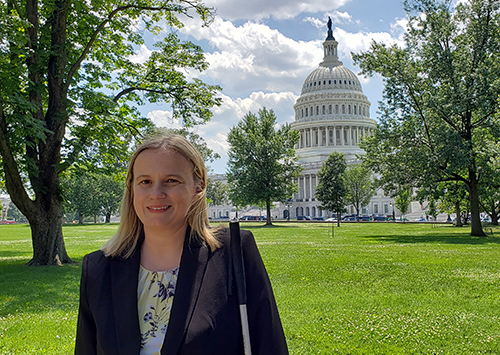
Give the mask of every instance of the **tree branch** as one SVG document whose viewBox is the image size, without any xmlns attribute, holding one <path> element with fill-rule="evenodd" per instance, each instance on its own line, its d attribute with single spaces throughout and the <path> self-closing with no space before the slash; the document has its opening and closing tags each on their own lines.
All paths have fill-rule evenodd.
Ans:
<svg viewBox="0 0 500 355">
<path fill-rule="evenodd" d="M 69 88 L 70 79 L 75 75 L 76 71 L 80 68 L 81 64 L 87 56 L 95 42 L 98 36 L 103 30 L 108 23 L 120 12 L 130 9 L 133 9 L 147 11 L 172 11 L 176 10 L 180 11 L 182 8 L 179 6 L 163 6 L 157 7 L 141 6 L 133 4 L 118 6 L 115 10 L 111 11 L 108 15 L 99 25 L 92 35 L 82 52 L 80 56 L 76 61 L 71 67 L 68 73 L 68 80 L 66 84 Z M 188 1 L 183 1 L 193 7 L 197 6 Z"/>
</svg>

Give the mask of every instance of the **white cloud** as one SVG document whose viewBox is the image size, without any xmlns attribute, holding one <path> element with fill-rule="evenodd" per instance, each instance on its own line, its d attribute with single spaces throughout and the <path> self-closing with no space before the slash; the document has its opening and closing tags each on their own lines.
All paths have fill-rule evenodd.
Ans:
<svg viewBox="0 0 500 355">
<path fill-rule="evenodd" d="M 340 12 L 335 10 L 329 15 L 331 19 L 333 24 L 349 23 L 353 22 L 352 16 L 346 12 Z M 307 17 L 303 19 L 303 22 L 308 22 L 318 29 L 326 31 L 326 24 L 328 20 L 328 16 L 326 16 L 322 19 L 314 17 Z"/>
<path fill-rule="evenodd" d="M 278 19 L 286 19 L 293 18 L 302 13 L 330 11 L 335 10 L 352 0 L 275 0 L 271 1 L 265 0 L 254 0 L 250 1 L 244 0 L 206 0 L 205 4 L 216 8 L 219 15 L 224 18 L 232 20 L 239 19 L 247 19 L 258 20 L 271 17 Z"/>
<path fill-rule="evenodd" d="M 268 92 L 281 91 L 298 91 L 308 73 L 315 68 L 322 58 L 321 41 L 296 41 L 285 36 L 278 31 L 270 28 L 266 25 L 249 22 L 237 27 L 232 22 L 217 19 L 209 28 L 201 28 L 194 22 L 188 25 L 182 30 L 199 40 L 207 40 L 214 49 L 210 53 L 206 52 L 206 57 L 211 66 L 203 75 L 211 78 L 216 82 L 223 82 L 225 92 L 232 96 L 245 96 L 256 89 Z"/>
<path fill-rule="evenodd" d="M 134 63 L 145 63 L 150 56 L 152 52 L 152 51 L 148 49 L 146 45 L 142 44 L 138 51 L 133 55 L 129 56 L 129 60 Z"/>
<path fill-rule="evenodd" d="M 169 128 L 176 129 L 182 128 L 182 124 L 180 123 L 178 119 L 174 119 L 171 111 L 165 110 L 155 110 L 148 112 L 147 117 L 158 127 L 165 127 Z"/>
</svg>

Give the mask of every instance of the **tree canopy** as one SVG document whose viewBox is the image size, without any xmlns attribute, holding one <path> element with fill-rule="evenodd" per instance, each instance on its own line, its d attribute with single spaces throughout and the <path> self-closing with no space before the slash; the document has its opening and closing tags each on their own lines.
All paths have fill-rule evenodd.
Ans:
<svg viewBox="0 0 500 355">
<path fill-rule="evenodd" d="M 348 167 L 343 175 L 344 182 L 346 189 L 346 199 L 347 203 L 353 205 L 356 210 L 358 223 L 359 222 L 360 212 L 362 207 L 367 205 L 375 193 L 374 184 L 372 180 L 372 171 L 363 164 L 353 164 Z"/>
<path fill-rule="evenodd" d="M 91 165 L 110 166 L 123 164 L 127 157 L 123 152 L 134 144 L 135 138 L 152 127 L 152 122 L 140 114 L 138 106 L 147 103 L 167 104 L 171 108 L 173 118 L 178 119 L 186 126 L 203 123 L 211 118 L 211 106 L 220 104 L 219 87 L 208 85 L 197 79 L 188 80 L 187 71 L 203 71 L 207 66 L 201 48 L 193 43 L 180 41 L 175 30 L 182 27 L 182 17 L 198 16 L 208 26 L 215 12 L 198 1 L 182 0 L 101 1 L 29 0 L 23 2 L 5 0 L 0 2 L 0 81 L 0 142 L 1 166 L 6 188 L 12 200 L 29 221 L 32 231 L 34 254 L 30 264 L 41 265 L 72 262 L 65 250 L 61 227 L 62 205 L 59 175 L 74 163 L 85 161 Z M 160 34 L 162 25 L 172 30 L 156 43 L 156 49 L 144 63 L 131 61 L 135 48 L 144 43 L 143 33 Z"/>
<path fill-rule="evenodd" d="M 339 152 L 332 152 L 324 162 L 318 174 L 318 186 L 316 187 L 315 194 L 316 198 L 321 202 L 321 209 L 327 211 L 337 213 L 337 220 L 340 224 L 340 214 L 346 211 L 346 195 L 347 191 L 343 177 L 346 169 L 346 159 L 344 154 Z"/>
<path fill-rule="evenodd" d="M 367 153 L 364 159 L 376 173 L 380 174 L 384 189 L 389 192 L 401 184 L 432 190 L 441 181 L 460 181 L 466 185 L 469 193 L 472 223 L 471 235 L 484 236 L 479 217 L 480 209 L 478 195 L 479 186 L 487 182 L 481 172 L 489 154 L 485 148 L 490 140 L 498 141 L 500 134 L 497 112 L 499 108 L 500 80 L 500 0 L 471 0 L 462 2 L 430 0 L 408 0 L 404 2 L 409 21 L 404 47 L 373 42 L 369 51 L 353 55 L 354 61 L 360 65 L 362 73 L 366 75 L 381 74 L 385 85 L 379 126 L 373 137 L 368 138 L 363 146 Z"/>
<path fill-rule="evenodd" d="M 287 123 L 276 129 L 277 119 L 274 111 L 263 108 L 256 115 L 250 112 L 235 126 L 231 128 L 228 137 L 228 142 L 230 146 L 228 153 L 229 158 L 227 172 L 230 199 L 236 206 L 266 204 L 267 218 L 267 224 L 271 224 L 271 206 L 272 202 L 284 201 L 291 198 L 298 189 L 298 185 L 294 182 L 302 168 L 297 163 L 294 146 L 299 141 L 299 133 L 291 128 Z"/>
</svg>

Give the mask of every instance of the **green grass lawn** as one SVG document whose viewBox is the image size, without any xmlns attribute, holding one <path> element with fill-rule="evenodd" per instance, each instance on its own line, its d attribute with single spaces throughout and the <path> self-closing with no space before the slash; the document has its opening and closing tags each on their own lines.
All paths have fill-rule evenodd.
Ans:
<svg viewBox="0 0 500 355">
<path fill-rule="evenodd" d="M 241 227 L 254 233 L 273 284 L 291 354 L 500 354 L 500 229 L 493 229 L 494 235 L 483 238 L 470 237 L 468 229 L 445 225 L 376 223 L 344 224 L 331 237 L 331 224 L 311 223 L 277 224 L 271 228 L 252 222 Z M 30 228 L 22 225 L 1 225 L 0 230 L 0 354 L 69 354 L 73 352 L 77 313 L 80 264 L 61 267 L 29 267 L 25 265 L 31 257 Z M 75 261 L 80 262 L 85 254 L 98 248 L 116 231 L 117 225 L 64 226 L 65 241 L 68 252 Z"/>
</svg>

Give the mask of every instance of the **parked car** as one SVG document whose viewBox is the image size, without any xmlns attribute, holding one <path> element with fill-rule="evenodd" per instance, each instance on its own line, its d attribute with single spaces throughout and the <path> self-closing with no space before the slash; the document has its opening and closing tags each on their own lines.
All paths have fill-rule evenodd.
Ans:
<svg viewBox="0 0 500 355">
<path fill-rule="evenodd" d="M 380 215 L 377 215 L 373 216 L 373 221 L 386 221 L 386 216 Z"/>
<path fill-rule="evenodd" d="M 310 216 L 297 216 L 297 220 L 309 220 L 311 219 Z"/>
<path fill-rule="evenodd" d="M 312 220 L 315 220 L 322 221 L 326 219 L 323 217 L 313 217 Z"/>
<path fill-rule="evenodd" d="M 337 218 L 335 217 L 331 217 L 327 219 L 326 220 L 326 221 L 333 222 L 337 222 Z"/>
<path fill-rule="evenodd" d="M 259 216 L 243 216 L 239 218 L 241 219 L 240 220 L 246 221 L 255 220 L 259 220 Z"/>
</svg>

